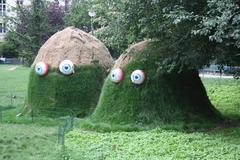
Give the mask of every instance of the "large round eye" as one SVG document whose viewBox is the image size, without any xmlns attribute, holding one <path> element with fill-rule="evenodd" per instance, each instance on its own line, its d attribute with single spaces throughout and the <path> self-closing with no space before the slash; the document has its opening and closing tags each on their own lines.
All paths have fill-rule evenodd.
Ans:
<svg viewBox="0 0 240 160">
<path fill-rule="evenodd" d="M 42 62 L 38 62 L 35 66 L 35 70 L 36 74 L 40 75 L 41 76 L 47 75 L 48 73 L 48 65 L 46 63 Z"/>
<path fill-rule="evenodd" d="M 141 70 L 136 70 L 134 71 L 133 71 L 131 75 L 131 79 L 132 83 L 137 84 L 142 84 L 144 82 L 145 78 L 145 73 Z"/>
<path fill-rule="evenodd" d="M 65 60 L 61 62 L 59 66 L 59 68 L 60 72 L 64 74 L 65 75 L 69 75 L 73 73 L 74 73 L 74 65 L 72 61 L 68 60 Z"/>
<path fill-rule="evenodd" d="M 112 70 L 110 74 L 110 77 L 111 81 L 117 83 L 123 80 L 124 76 L 124 72 L 121 70 L 123 69 L 117 68 L 113 70 Z"/>
</svg>

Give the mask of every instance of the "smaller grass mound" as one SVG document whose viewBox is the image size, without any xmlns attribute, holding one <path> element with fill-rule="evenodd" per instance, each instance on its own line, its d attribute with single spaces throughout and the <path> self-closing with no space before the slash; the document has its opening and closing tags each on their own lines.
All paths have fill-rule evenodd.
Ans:
<svg viewBox="0 0 240 160">
<path fill-rule="evenodd" d="M 34 70 L 31 71 L 28 89 L 28 104 L 33 111 L 34 116 L 41 114 L 42 115 L 54 117 L 67 115 L 72 114 L 83 117 L 91 113 L 94 109 L 97 103 L 101 89 L 104 77 L 104 71 L 100 65 L 82 65 L 75 68 L 75 73 L 69 76 L 62 75 L 57 69 L 50 69 L 48 75 L 43 77 L 37 75 Z"/>
<path fill-rule="evenodd" d="M 30 76 L 28 91 L 28 104 L 32 109 L 34 115 L 39 115 L 55 117 L 73 114 L 79 117 L 83 117 L 90 114 L 96 106 L 98 100 L 104 77 L 113 64 L 113 60 L 108 50 L 103 43 L 93 36 L 75 27 L 68 27 L 56 33 L 48 39 L 40 49 L 32 65 L 34 67 L 39 62 L 47 63 L 50 68 L 49 74 L 42 77 L 37 76 L 32 69 Z M 64 60 L 69 60 L 76 66 L 75 73 L 69 76 L 62 75 L 58 70 L 59 66 Z"/>
</svg>

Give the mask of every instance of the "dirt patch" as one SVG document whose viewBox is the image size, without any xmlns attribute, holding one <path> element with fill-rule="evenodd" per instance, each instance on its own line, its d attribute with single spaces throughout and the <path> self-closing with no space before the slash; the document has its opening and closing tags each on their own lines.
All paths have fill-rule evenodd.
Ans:
<svg viewBox="0 0 240 160">
<path fill-rule="evenodd" d="M 86 64 L 90 64 L 94 62 L 98 62 L 101 66 L 102 65 L 105 70 L 107 70 L 112 66 L 113 62 L 113 60 L 108 50 L 103 43 L 93 36 L 78 29 L 74 27 L 70 27 L 58 32 L 48 39 L 45 43 L 40 49 L 36 58 L 33 64 L 34 66 L 38 61 L 43 61 L 53 67 L 57 68 L 62 61 L 67 59 L 72 61 L 75 65 Z"/>
</svg>

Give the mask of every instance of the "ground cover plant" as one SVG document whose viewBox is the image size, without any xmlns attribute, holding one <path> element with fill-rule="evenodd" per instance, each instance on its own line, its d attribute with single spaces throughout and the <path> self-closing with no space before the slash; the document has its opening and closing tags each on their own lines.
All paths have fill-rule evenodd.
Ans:
<svg viewBox="0 0 240 160">
<path fill-rule="evenodd" d="M 114 159 L 149 160 L 168 159 L 207 159 L 211 160 L 228 159 L 234 160 L 240 158 L 240 152 L 239 154 L 240 147 L 239 145 L 240 141 L 239 136 L 240 132 L 240 128 L 232 128 L 228 129 L 220 129 L 215 131 L 187 133 L 168 130 L 160 129 L 156 129 L 147 131 L 135 132 L 113 132 L 101 133 L 90 131 L 74 130 L 67 135 L 67 149 L 71 159 L 81 160 L 100 159 L 108 159 L 106 160 Z"/>
</svg>

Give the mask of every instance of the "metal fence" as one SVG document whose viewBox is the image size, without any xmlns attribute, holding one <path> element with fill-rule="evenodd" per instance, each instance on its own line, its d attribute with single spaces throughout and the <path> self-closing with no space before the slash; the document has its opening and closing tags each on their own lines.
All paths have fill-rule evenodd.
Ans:
<svg viewBox="0 0 240 160">
<path fill-rule="evenodd" d="M 58 134 L 58 142 L 61 146 L 61 159 L 64 160 L 68 160 L 69 158 L 69 156 L 65 154 L 65 134 L 73 129 L 74 119 L 74 117 L 70 116 L 66 118 L 65 121 L 64 125 L 60 126 L 59 125 Z"/>
</svg>

